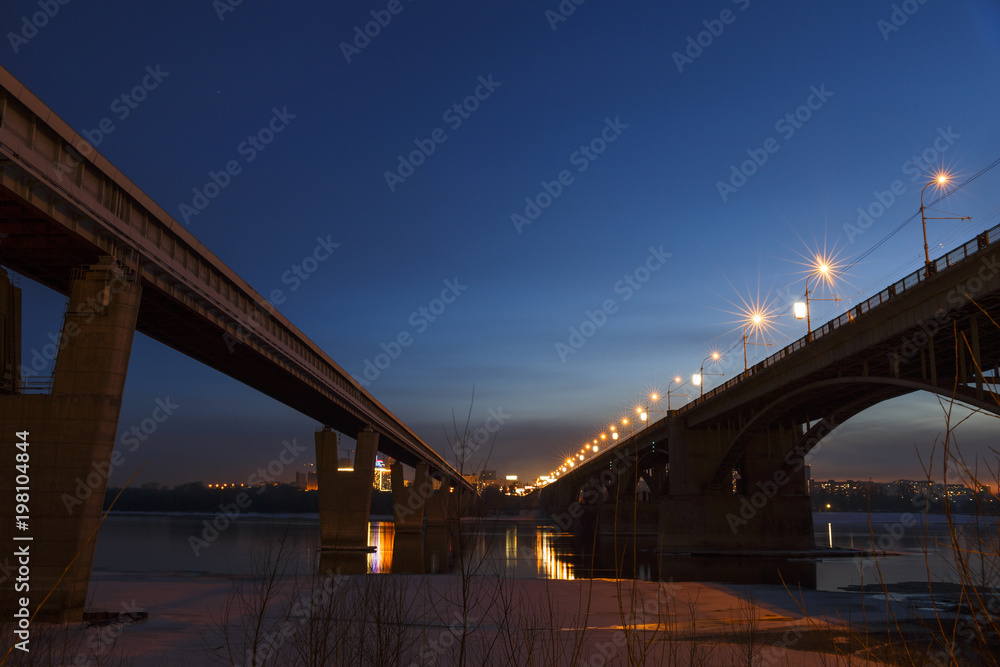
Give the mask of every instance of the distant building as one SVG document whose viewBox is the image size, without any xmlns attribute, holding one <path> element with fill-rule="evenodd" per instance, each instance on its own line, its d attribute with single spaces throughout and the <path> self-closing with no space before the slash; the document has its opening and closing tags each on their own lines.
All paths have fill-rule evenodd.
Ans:
<svg viewBox="0 0 1000 667">
<path fill-rule="evenodd" d="M 375 464 L 375 472 L 373 480 L 373 484 L 374 490 L 386 492 L 391 490 L 391 471 L 390 467 L 393 461 L 391 458 L 386 461 L 377 458 Z"/>
<path fill-rule="evenodd" d="M 317 490 L 318 486 L 317 473 L 313 472 L 296 472 L 294 485 L 298 488 L 305 490 Z"/>
</svg>

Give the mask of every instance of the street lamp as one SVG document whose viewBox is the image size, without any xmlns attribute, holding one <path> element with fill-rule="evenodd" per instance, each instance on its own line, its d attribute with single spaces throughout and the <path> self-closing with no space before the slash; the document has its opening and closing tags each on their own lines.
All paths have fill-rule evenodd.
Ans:
<svg viewBox="0 0 1000 667">
<path fill-rule="evenodd" d="M 622 420 L 622 424 L 623 426 L 627 424 L 629 425 L 630 433 L 630 437 L 632 437 L 633 433 L 632 428 L 632 424 L 627 418 L 623 418 Z"/>
<path fill-rule="evenodd" d="M 748 347 L 747 334 L 747 328 L 751 328 L 751 333 L 756 336 L 768 326 L 767 317 L 768 319 L 768 312 L 761 310 L 749 314 L 742 330 L 742 335 L 744 358 L 744 371 L 748 370 L 747 345 Z M 752 341 L 748 344 L 755 345 L 772 345 L 768 342 L 760 342 Z"/>
<path fill-rule="evenodd" d="M 921 203 L 920 208 L 922 223 L 922 227 L 925 255 L 925 266 L 929 276 L 931 262 L 929 258 L 929 249 L 926 230 L 926 219 L 939 220 L 949 219 L 960 220 L 971 220 L 971 217 L 957 217 L 953 216 L 947 217 L 932 217 L 928 218 L 925 214 L 925 207 L 923 201 L 924 193 L 929 186 L 933 185 L 944 186 L 950 178 L 948 174 L 942 172 L 937 175 L 935 179 L 927 183 L 921 191 Z"/>
<path fill-rule="evenodd" d="M 668 403 L 668 413 L 671 409 L 670 401 L 671 397 L 671 385 L 674 383 L 682 383 L 682 379 L 680 376 L 676 376 L 668 385 L 667 391 Z M 687 397 L 687 395 L 678 395 L 680 396 Z"/>
<path fill-rule="evenodd" d="M 704 386 L 703 382 L 704 370 L 704 363 L 710 359 L 716 362 L 720 357 L 720 352 L 713 352 L 703 360 L 700 367 L 699 373 L 692 376 L 692 383 L 696 386 L 700 386 L 700 396 L 703 396 L 703 390 Z"/>
<path fill-rule="evenodd" d="M 615 426 L 611 424 L 610 429 L 610 430 L 612 434 L 612 439 L 614 440 L 618 440 L 619 436 L 619 434 L 616 430 Z M 596 447 L 595 450 L 596 452 Z"/>
<path fill-rule="evenodd" d="M 665 411 L 654 410 L 649 407 L 649 404 L 655 404 L 661 397 L 656 393 L 652 393 L 649 397 L 649 401 L 646 406 L 641 408 L 637 406 L 637 411 L 640 415 L 640 419 L 643 421 L 653 421 L 648 413 L 657 412 L 664 413 Z M 668 386 L 668 397 L 669 395 L 669 384 Z"/>
<path fill-rule="evenodd" d="M 640 406 L 636 406 L 636 412 L 639 416 L 640 421 L 646 422 L 648 417 L 647 412 Z"/>
<path fill-rule="evenodd" d="M 796 319 L 807 319 L 807 338 L 811 341 L 811 323 L 810 302 L 818 300 L 823 301 L 841 301 L 840 297 L 824 298 L 810 298 L 809 281 L 812 276 L 817 275 L 821 281 L 831 285 L 836 275 L 836 268 L 829 259 L 823 256 L 815 256 L 814 260 L 813 269 L 806 277 L 805 302 L 796 302 L 793 306 L 793 313 Z"/>
</svg>

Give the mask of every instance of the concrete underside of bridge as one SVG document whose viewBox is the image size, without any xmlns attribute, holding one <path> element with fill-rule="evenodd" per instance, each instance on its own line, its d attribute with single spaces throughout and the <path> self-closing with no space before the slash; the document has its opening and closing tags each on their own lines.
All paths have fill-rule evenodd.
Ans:
<svg viewBox="0 0 1000 667">
<path fill-rule="evenodd" d="M 109 260 L 75 273 L 59 344 L 60 348 L 50 394 L 19 394 L 16 380 L 0 398 L 0 425 L 11 464 L 19 452 L 13 448 L 14 433 L 27 431 L 26 469 L 28 490 L 15 489 L 16 479 L 12 474 L 0 475 L 0 502 L 5 509 L 0 528 L 0 542 L 27 550 L 30 555 L 18 564 L 31 571 L 27 590 L 4 583 L 1 603 L 6 618 L 24 597 L 41 620 L 78 621 L 82 618 L 109 468 L 116 437 L 119 412 L 142 289 Z M 16 290 L 3 277 L 5 340 L 20 337 L 20 313 L 12 297 Z M 11 345 L 4 345 L 4 367 L 19 368 L 20 359 L 12 357 Z M 24 524 L 10 511 L 26 498 Z M 14 541 L 28 535 L 31 541 Z"/>
</svg>

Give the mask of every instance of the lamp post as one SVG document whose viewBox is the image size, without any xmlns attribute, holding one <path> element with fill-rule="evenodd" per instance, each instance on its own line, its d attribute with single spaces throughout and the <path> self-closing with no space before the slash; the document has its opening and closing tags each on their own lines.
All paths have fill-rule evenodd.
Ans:
<svg viewBox="0 0 1000 667">
<path fill-rule="evenodd" d="M 668 385 L 667 391 L 668 403 L 668 412 L 671 411 L 671 385 L 674 383 L 681 383 L 678 387 L 682 386 L 682 379 L 680 376 L 676 376 Z M 678 395 L 680 396 L 687 397 L 687 395 Z"/>
<path fill-rule="evenodd" d="M 960 220 L 971 220 L 971 217 L 959 217 L 955 216 L 941 217 L 926 217 L 926 209 L 923 200 L 925 190 L 932 185 L 944 186 L 950 178 L 948 174 L 944 173 L 940 173 L 935 179 L 927 183 L 921 191 L 921 203 L 920 207 L 925 256 L 925 266 L 927 275 L 930 275 L 930 271 L 931 262 L 929 256 L 929 247 L 927 239 L 926 224 L 926 219 L 939 220 L 949 219 Z"/>
<path fill-rule="evenodd" d="M 747 328 L 750 327 L 754 333 L 759 333 L 765 324 L 765 314 L 758 312 L 753 314 L 743 327 L 742 335 L 744 358 L 744 371 L 748 370 L 748 362 L 747 349 L 748 343 L 747 338 Z M 762 343 L 753 341 L 748 344 L 754 345 L 764 345 L 768 346 L 772 343 L 764 342 Z"/>
<path fill-rule="evenodd" d="M 640 420 L 648 423 L 650 420 L 649 413 L 654 412 L 664 412 L 662 411 L 653 410 L 648 407 L 650 403 L 654 403 L 661 399 L 659 395 L 655 393 L 651 394 L 645 407 L 639 406 L 636 407 L 636 411 L 639 415 Z"/>
<path fill-rule="evenodd" d="M 700 386 L 700 396 L 703 396 L 703 389 L 704 363 L 710 359 L 716 361 L 720 358 L 720 354 L 717 352 L 713 352 L 702 361 L 700 368 L 699 373 L 692 376 L 692 383 L 696 386 Z"/>
<path fill-rule="evenodd" d="M 835 275 L 835 269 L 827 259 L 823 257 L 815 257 L 814 270 L 806 276 L 805 302 L 796 302 L 793 306 L 793 313 L 796 319 L 801 319 L 805 318 L 807 321 L 807 339 L 811 341 L 811 323 L 810 302 L 818 300 L 823 301 L 841 301 L 840 297 L 824 298 L 810 298 L 809 283 L 810 278 L 815 275 L 819 275 L 821 280 L 831 283 Z"/>
</svg>

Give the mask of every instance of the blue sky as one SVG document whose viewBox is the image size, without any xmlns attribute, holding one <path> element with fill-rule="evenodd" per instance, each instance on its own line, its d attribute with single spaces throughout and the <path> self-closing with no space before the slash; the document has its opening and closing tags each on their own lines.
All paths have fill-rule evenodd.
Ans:
<svg viewBox="0 0 1000 667">
<path fill-rule="evenodd" d="M 679 374 L 688 379 L 711 349 L 732 350 L 718 371 L 730 375 L 743 365 L 735 304 L 755 297 L 767 302 L 804 291 L 804 257 L 821 248 L 838 251 L 850 274 L 825 294 L 844 301 L 814 303 L 813 322 L 823 322 L 918 267 L 923 259 L 919 222 L 913 222 L 861 261 L 852 263 L 916 211 L 929 166 L 969 177 L 999 157 L 1000 11 L 994 2 L 732 2 L 700 3 L 416 2 L 175 2 L 146 7 L 123 1 L 63 4 L 36 32 L 25 26 L 45 3 L 11 0 L 0 7 L 0 62 L 178 220 L 215 174 L 236 163 L 227 185 L 187 222 L 188 230 L 265 295 L 282 290 L 280 310 L 438 451 L 451 458 L 444 428 L 470 411 L 473 430 L 502 413 L 488 467 L 533 479 L 601 430 L 639 398 Z M 149 417 L 159 397 L 180 405 L 111 478 L 119 483 L 147 463 L 139 481 L 240 481 L 279 455 L 284 439 L 310 443 L 318 424 L 140 335 L 135 342 L 121 421 L 123 431 Z M 812 461 L 816 478 L 921 477 L 915 446 L 926 452 L 944 427 L 934 398 L 905 398 L 874 408 L 843 427 Z M 974 220 L 933 222 L 928 231 L 934 255 L 997 223 L 999 171 L 992 171 L 948 200 L 943 209 Z M 41 347 L 59 325 L 62 298 L 26 282 L 24 352 Z M 996 444 L 996 420 L 976 417 L 960 427 L 959 442 L 970 456 Z M 750 349 L 757 359 L 804 334 L 804 324 L 783 313 L 768 346 Z M 576 350 L 570 338 L 590 319 L 604 322 Z M 412 342 L 393 359 L 376 357 L 401 335 Z M 862 234 L 850 229 L 860 209 L 877 213 Z M 365 379 L 366 360 L 386 366 Z"/>
</svg>

